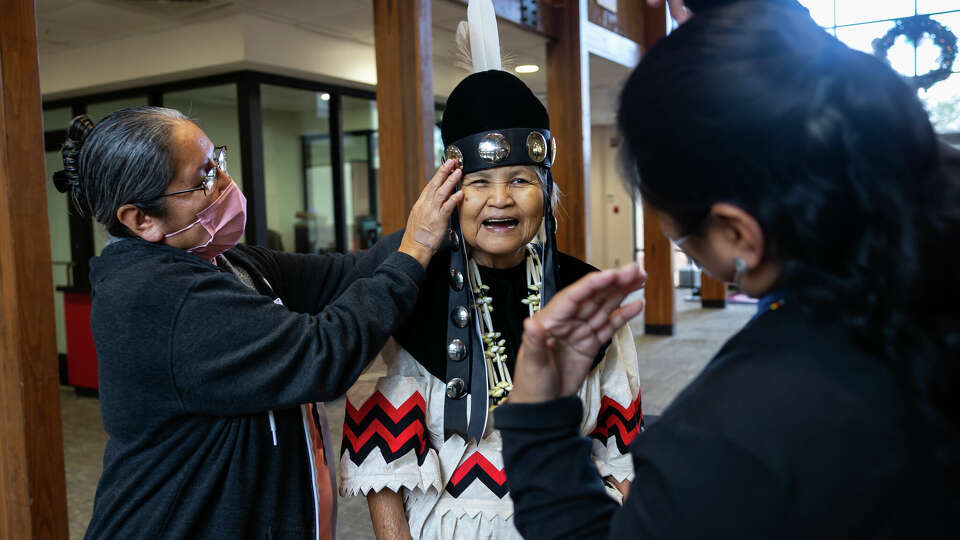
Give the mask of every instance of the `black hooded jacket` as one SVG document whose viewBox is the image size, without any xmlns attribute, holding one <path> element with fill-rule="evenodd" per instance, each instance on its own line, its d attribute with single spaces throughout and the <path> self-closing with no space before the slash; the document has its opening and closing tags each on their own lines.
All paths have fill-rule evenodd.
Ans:
<svg viewBox="0 0 960 540">
<path fill-rule="evenodd" d="M 424 270 L 414 258 L 396 251 L 401 237 L 396 233 L 363 254 L 316 256 L 293 255 L 242 245 L 227 252 L 228 260 L 253 275 L 257 292 L 241 282 L 236 275 L 184 251 L 134 238 L 111 243 L 90 265 L 93 294 L 91 325 L 98 356 L 101 409 L 109 439 L 87 538 L 312 538 L 314 534 L 314 502 L 300 404 L 333 400 L 345 392 L 414 306 Z M 277 445 L 273 440 L 268 411 L 275 416 Z"/>
</svg>

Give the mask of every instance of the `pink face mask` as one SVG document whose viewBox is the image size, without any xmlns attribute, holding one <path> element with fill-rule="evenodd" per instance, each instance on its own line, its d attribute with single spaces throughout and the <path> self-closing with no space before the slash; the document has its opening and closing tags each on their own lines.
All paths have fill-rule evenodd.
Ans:
<svg viewBox="0 0 960 540">
<path fill-rule="evenodd" d="M 246 198 L 232 180 L 218 198 L 206 208 L 198 213 L 196 221 L 177 231 L 165 235 L 165 239 L 181 233 L 198 224 L 202 225 L 210 236 L 206 242 L 187 251 L 207 260 L 213 261 L 216 256 L 235 246 L 245 230 L 246 216 Z"/>
</svg>

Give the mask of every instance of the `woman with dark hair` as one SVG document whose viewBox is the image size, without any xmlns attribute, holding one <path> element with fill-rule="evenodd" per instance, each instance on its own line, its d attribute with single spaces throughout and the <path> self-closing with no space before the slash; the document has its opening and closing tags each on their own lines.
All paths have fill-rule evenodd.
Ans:
<svg viewBox="0 0 960 540">
<path fill-rule="evenodd" d="M 460 175 L 448 161 L 430 181 L 411 211 L 405 232 L 388 237 L 368 253 L 339 255 L 294 255 L 238 244 L 246 223 L 246 199 L 226 171 L 226 149 L 214 145 L 197 125 L 174 109 L 141 107 L 116 111 L 96 125 L 84 116 L 73 119 L 63 151 L 65 169 L 56 175 L 56 185 L 105 227 L 113 239 L 91 263 L 92 308 L 91 325 L 98 358 L 101 411 L 109 438 L 87 538 L 334 538 L 335 523 L 330 444 L 320 403 L 341 396 L 413 308 L 426 266 L 445 238 L 447 221 L 462 195 L 453 192 Z"/>
<path fill-rule="evenodd" d="M 520 532 L 540 538 L 957 538 L 955 516 L 960 507 L 957 470 L 960 336 L 957 241 L 960 236 L 960 188 L 955 157 L 942 153 L 923 108 L 902 79 L 876 58 L 845 47 L 789 2 L 742 0 L 704 9 L 650 50 L 624 87 L 618 119 L 629 169 L 637 171 L 636 188 L 666 233 L 717 279 L 736 282 L 747 294 L 760 299 L 758 312 L 632 446 L 636 479 L 622 509 L 606 500 L 589 458 L 589 443 L 576 433 L 582 406 L 571 391 L 581 381 L 598 346 L 635 306 L 617 307 L 627 291 L 637 285 L 635 268 L 589 276 L 560 294 L 526 324 L 511 403 L 494 411 Z"/>
</svg>

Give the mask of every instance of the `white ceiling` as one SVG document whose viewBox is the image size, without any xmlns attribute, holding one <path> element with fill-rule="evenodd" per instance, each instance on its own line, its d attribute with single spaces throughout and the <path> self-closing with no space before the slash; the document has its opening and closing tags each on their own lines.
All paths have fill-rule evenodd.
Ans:
<svg viewBox="0 0 960 540">
<path fill-rule="evenodd" d="M 76 48 L 86 47 L 142 34 L 149 34 L 241 13 L 248 13 L 321 34 L 372 46 L 374 41 L 372 0 L 37 0 L 39 46 L 41 57 Z M 434 92 L 442 100 L 467 73 L 456 65 L 454 37 L 457 23 L 466 17 L 465 5 L 451 0 L 433 0 L 432 5 L 434 72 Z M 547 38 L 510 23 L 500 22 L 501 42 L 505 55 L 514 59 L 514 64 L 536 64 L 542 68 L 538 73 L 519 75 L 543 100 L 546 93 L 545 61 Z M 611 99 L 627 71 L 617 65 L 591 57 L 591 99 L 595 119 L 612 117 L 613 103 Z"/>
</svg>

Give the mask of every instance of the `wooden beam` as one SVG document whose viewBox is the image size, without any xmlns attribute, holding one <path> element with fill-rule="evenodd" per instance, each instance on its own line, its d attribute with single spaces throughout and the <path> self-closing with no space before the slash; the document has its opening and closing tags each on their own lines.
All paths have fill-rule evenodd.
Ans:
<svg viewBox="0 0 960 540">
<path fill-rule="evenodd" d="M 380 184 L 379 200 L 380 218 L 384 232 L 391 232 L 405 226 L 408 213 L 426 182 L 433 173 L 435 152 L 433 139 L 434 107 L 432 68 L 431 0 L 374 0 L 374 19 L 377 74 L 377 102 L 379 122 Z"/>
<path fill-rule="evenodd" d="M 700 288 L 702 308 L 725 308 L 726 304 L 726 287 L 725 283 L 720 282 L 712 278 L 704 272 L 701 272 L 701 288 Z"/>
<path fill-rule="evenodd" d="M 668 239 L 663 235 L 659 219 L 644 205 L 643 233 L 644 237 L 644 257 L 643 262 L 648 275 L 648 280 L 645 287 L 645 306 L 644 311 L 645 333 L 655 335 L 674 335 L 675 316 L 674 267 L 673 247 Z"/>
<path fill-rule="evenodd" d="M 41 95 L 39 85 L 35 7 L 34 0 L 3 0 L 0 21 L 0 412 L 0 435 L 3 439 L 3 452 L 0 461 L 0 538 L 19 539 L 64 539 L 68 537 L 63 449 L 54 323 L 51 255 L 45 191 Z"/>
<path fill-rule="evenodd" d="M 591 145 L 590 130 L 589 54 L 582 41 L 586 19 L 586 0 L 568 0 L 549 7 L 543 5 L 547 33 L 559 38 L 549 41 L 547 48 L 547 98 L 552 134 L 557 139 L 558 151 L 552 169 L 555 180 L 564 194 L 562 201 L 563 211 L 558 213 L 558 246 L 561 251 L 583 260 L 589 259 L 587 241 L 590 218 L 589 184 Z"/>
<path fill-rule="evenodd" d="M 647 212 L 644 205 L 644 262 L 648 275 L 648 281 L 646 285 L 645 327 L 648 334 L 663 335 L 673 335 L 676 318 L 675 307 L 673 247 L 670 242 L 662 233 L 659 221 L 652 212 Z M 644 50 L 649 50 L 657 40 L 666 35 L 666 13 L 664 7 L 651 8 L 644 2 Z M 648 126 L 648 129 L 656 129 L 656 126 Z"/>
</svg>

